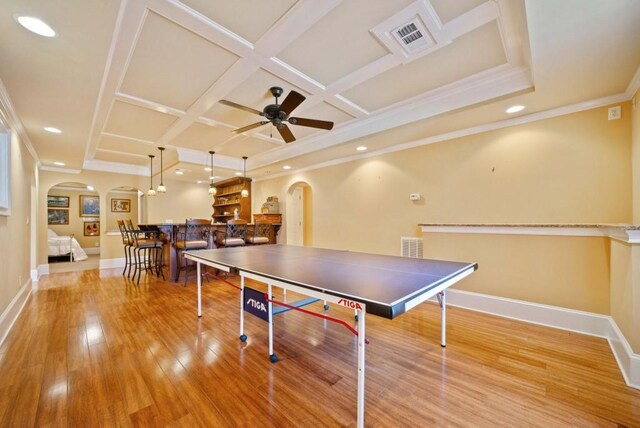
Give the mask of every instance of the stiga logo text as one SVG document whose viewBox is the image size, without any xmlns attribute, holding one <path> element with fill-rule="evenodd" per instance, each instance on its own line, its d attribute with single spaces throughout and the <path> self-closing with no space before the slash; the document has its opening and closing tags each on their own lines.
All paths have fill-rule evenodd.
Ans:
<svg viewBox="0 0 640 428">
<path fill-rule="evenodd" d="M 345 299 L 340 299 L 338 303 L 338 304 L 352 309 L 361 310 L 363 309 L 361 305 L 359 303 L 355 302 Z"/>
<path fill-rule="evenodd" d="M 267 312 L 267 309 L 264 303 L 252 298 L 249 298 L 246 303 L 247 305 L 264 312 Z"/>
</svg>

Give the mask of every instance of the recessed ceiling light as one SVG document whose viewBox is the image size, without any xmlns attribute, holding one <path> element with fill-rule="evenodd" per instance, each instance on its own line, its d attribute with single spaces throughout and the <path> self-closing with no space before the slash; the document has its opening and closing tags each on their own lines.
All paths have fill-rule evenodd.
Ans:
<svg viewBox="0 0 640 428">
<path fill-rule="evenodd" d="M 367 147 L 365 146 L 359 146 L 355 149 L 358 151 L 363 151 L 367 150 Z"/>
<path fill-rule="evenodd" d="M 206 167 L 205 166 L 204 171 L 210 172 L 212 170 L 211 167 Z"/>
<path fill-rule="evenodd" d="M 174 172 L 178 175 L 182 175 L 185 173 L 181 170 L 177 170 Z"/>
<path fill-rule="evenodd" d="M 525 107 L 526 106 L 520 105 L 516 105 L 509 107 L 506 111 L 506 113 L 514 113 L 522 111 Z"/>
<path fill-rule="evenodd" d="M 25 28 L 39 35 L 46 37 L 54 37 L 56 34 L 54 30 L 47 24 L 38 18 L 26 16 L 17 16 L 16 18 L 17 22 Z"/>
<path fill-rule="evenodd" d="M 93 186 L 89 185 L 87 185 L 86 188 L 90 191 L 94 191 L 95 189 Z"/>
<path fill-rule="evenodd" d="M 242 176 L 242 172 L 235 172 L 235 175 L 238 176 Z"/>
<path fill-rule="evenodd" d="M 290 170 L 291 168 L 292 167 L 288 165 L 284 165 L 282 168 L 286 170 Z"/>
<path fill-rule="evenodd" d="M 66 163 L 57 161 L 53 163 L 55 164 L 53 165 L 61 166 L 65 166 L 65 164 Z"/>
<path fill-rule="evenodd" d="M 197 180 L 197 184 L 202 184 L 206 181 L 201 180 Z"/>
<path fill-rule="evenodd" d="M 60 129 L 53 127 L 44 127 L 44 130 L 51 133 L 60 134 L 62 131 Z"/>
</svg>

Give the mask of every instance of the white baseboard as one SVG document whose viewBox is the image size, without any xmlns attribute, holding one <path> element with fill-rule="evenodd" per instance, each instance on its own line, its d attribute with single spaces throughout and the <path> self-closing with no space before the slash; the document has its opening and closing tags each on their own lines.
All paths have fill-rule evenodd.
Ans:
<svg viewBox="0 0 640 428">
<path fill-rule="evenodd" d="M 39 275 L 38 268 L 34 268 L 36 269 L 31 269 L 30 274 L 31 279 L 33 283 L 37 283 L 39 278 Z"/>
<path fill-rule="evenodd" d="M 30 277 L 27 282 L 23 285 L 16 295 L 9 304 L 5 310 L 0 316 L 0 345 L 3 343 L 16 320 L 20 314 L 32 291 L 32 282 Z"/>
<path fill-rule="evenodd" d="M 49 273 L 49 264 L 42 264 L 37 267 L 38 274 L 38 278 L 42 276 L 43 275 L 48 275 Z"/>
<path fill-rule="evenodd" d="M 88 248 L 83 248 L 86 254 L 90 254 L 92 255 L 96 254 L 100 254 L 100 247 L 92 247 Z"/>
<path fill-rule="evenodd" d="M 634 353 L 628 342 L 611 317 L 599 314 L 511 299 L 452 289 L 447 292 L 447 304 L 467 309 L 512 319 L 599 337 L 607 339 L 627 385 L 634 388 L 640 389 L 640 355 Z"/>
<path fill-rule="evenodd" d="M 125 259 L 123 256 L 122 258 L 102 259 L 100 259 L 99 265 L 99 269 L 119 268 L 125 266 Z"/>
</svg>

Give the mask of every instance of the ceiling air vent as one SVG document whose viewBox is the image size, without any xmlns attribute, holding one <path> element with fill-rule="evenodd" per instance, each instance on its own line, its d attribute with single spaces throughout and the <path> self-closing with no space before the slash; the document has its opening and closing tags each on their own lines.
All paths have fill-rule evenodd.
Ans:
<svg viewBox="0 0 640 428">
<path fill-rule="evenodd" d="M 433 45 L 433 42 L 431 38 L 425 37 L 428 33 L 418 18 L 416 17 L 414 20 L 394 30 L 393 35 L 407 53 L 413 53 Z"/>
</svg>

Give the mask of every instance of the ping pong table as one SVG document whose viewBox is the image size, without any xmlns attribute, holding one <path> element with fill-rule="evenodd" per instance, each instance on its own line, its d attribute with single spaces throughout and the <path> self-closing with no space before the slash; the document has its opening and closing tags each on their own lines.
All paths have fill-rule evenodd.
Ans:
<svg viewBox="0 0 640 428">
<path fill-rule="evenodd" d="M 246 278 L 266 284 L 268 289 L 266 296 L 269 327 L 269 356 L 273 356 L 273 302 L 272 286 L 354 309 L 358 327 L 354 330 L 358 338 L 357 427 L 364 427 L 365 334 L 365 313 L 392 319 L 406 312 L 436 295 L 441 311 L 441 346 L 446 346 L 446 289 L 477 270 L 477 263 L 470 263 L 379 255 L 346 251 L 294 246 L 277 244 L 256 246 L 187 251 L 183 256 L 197 263 L 197 273 L 198 317 L 202 316 L 202 284 L 201 265 L 210 266 L 225 272 L 239 273 L 241 279 L 240 320 L 240 339 L 247 340 L 244 331 L 244 296 Z"/>
</svg>

